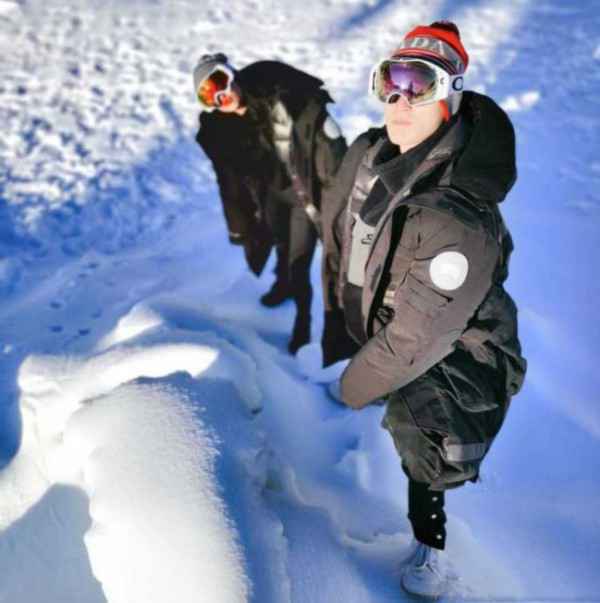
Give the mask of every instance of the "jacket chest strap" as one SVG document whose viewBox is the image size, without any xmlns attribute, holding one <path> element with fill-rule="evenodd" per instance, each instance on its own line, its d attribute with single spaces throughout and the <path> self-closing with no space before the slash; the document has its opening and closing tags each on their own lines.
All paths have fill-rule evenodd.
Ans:
<svg viewBox="0 0 600 603">
<path fill-rule="evenodd" d="M 320 212 L 316 207 L 297 173 L 293 170 L 290 170 L 290 178 L 292 183 L 292 187 L 298 200 L 305 211 L 309 218 L 317 228 L 320 235 Z"/>
<path fill-rule="evenodd" d="M 374 235 L 375 227 L 368 224 L 363 221 L 360 215 L 356 215 L 354 225 L 352 229 L 350 255 L 348 265 L 348 282 L 356 286 L 360 287 L 364 286 L 366 266 Z"/>
</svg>

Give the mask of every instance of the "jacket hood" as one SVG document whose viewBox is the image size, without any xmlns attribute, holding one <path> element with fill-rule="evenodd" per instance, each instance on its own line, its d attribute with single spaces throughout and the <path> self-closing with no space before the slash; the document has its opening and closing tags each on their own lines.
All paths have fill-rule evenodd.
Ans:
<svg viewBox="0 0 600 603">
<path fill-rule="evenodd" d="M 451 185 L 480 201 L 498 203 L 502 202 L 514 184 L 517 177 L 514 129 L 508 115 L 490 97 L 473 92 L 463 92 L 461 114 L 467 131 L 464 145 L 454 165 L 451 178 Z"/>
</svg>

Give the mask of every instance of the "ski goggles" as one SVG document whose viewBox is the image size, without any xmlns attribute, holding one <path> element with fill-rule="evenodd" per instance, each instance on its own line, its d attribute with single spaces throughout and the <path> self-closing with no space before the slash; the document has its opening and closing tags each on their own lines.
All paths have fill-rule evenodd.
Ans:
<svg viewBox="0 0 600 603">
<path fill-rule="evenodd" d="M 402 58 L 381 60 L 372 70 L 369 82 L 369 93 L 376 96 L 381 102 L 387 103 L 396 102 L 402 95 L 411 106 L 424 105 L 445 99 L 452 94 L 462 92 L 464 85 L 464 74 L 450 75 L 443 69 L 432 63 L 414 59 Z"/>
<path fill-rule="evenodd" d="M 221 106 L 225 106 L 231 102 L 231 90 L 234 77 L 233 71 L 225 65 L 217 65 L 207 77 L 202 82 L 198 88 L 197 93 L 197 98 L 204 111 L 211 112 Z"/>
</svg>

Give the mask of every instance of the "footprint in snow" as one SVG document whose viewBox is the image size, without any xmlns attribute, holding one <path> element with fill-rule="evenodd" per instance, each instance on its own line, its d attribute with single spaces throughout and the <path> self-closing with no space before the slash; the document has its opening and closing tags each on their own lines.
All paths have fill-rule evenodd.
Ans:
<svg viewBox="0 0 600 603">
<path fill-rule="evenodd" d="M 78 330 L 78 334 L 81 336 L 86 336 L 90 334 L 91 333 L 91 329 L 87 328 L 82 328 Z"/>
<path fill-rule="evenodd" d="M 351 436 L 346 443 L 346 450 L 351 451 L 355 451 L 359 449 L 360 442 L 360 438 L 356 436 Z"/>
<path fill-rule="evenodd" d="M 53 309 L 60 309 L 62 306 L 63 305 L 59 302 L 57 301 L 53 301 L 50 303 L 50 307 Z"/>
<path fill-rule="evenodd" d="M 60 325 L 54 325 L 50 327 L 50 330 L 55 333 L 59 333 L 63 331 L 63 327 Z"/>
</svg>

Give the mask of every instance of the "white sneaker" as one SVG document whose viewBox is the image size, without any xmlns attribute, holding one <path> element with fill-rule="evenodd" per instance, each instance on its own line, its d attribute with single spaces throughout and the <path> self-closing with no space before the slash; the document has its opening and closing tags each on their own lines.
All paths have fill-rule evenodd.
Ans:
<svg viewBox="0 0 600 603">
<path fill-rule="evenodd" d="M 447 589 L 448 581 L 444 565 L 440 558 L 440 550 L 430 547 L 422 543 L 418 543 L 414 556 L 410 560 L 402 576 L 401 583 L 403 587 L 408 593 L 419 596 L 430 598 L 437 598 L 445 594 Z"/>
</svg>

